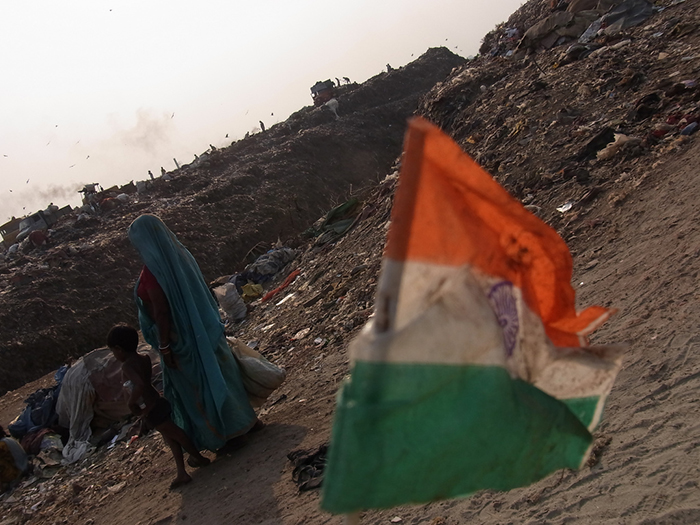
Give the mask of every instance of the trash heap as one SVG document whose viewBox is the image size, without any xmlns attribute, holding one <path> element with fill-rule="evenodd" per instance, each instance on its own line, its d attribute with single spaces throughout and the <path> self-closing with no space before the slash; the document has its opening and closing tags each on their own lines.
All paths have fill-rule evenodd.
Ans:
<svg viewBox="0 0 700 525">
<path fill-rule="evenodd" d="M 58 288 L 66 286 L 64 278 L 41 267 L 48 252 L 30 252 L 23 263 L 9 266 L 0 274 L 15 313 L 28 313 L 28 327 L 41 331 L 49 318 L 56 331 L 92 324 L 84 330 L 102 338 L 107 329 L 95 325 L 131 310 L 130 293 L 139 265 L 124 236 L 125 228 L 136 215 L 150 210 L 161 215 L 195 254 L 210 277 L 222 275 L 213 285 L 231 284 L 244 302 L 245 315 L 230 319 L 225 330 L 288 371 L 287 387 L 259 408 L 260 417 L 302 423 L 313 429 L 317 446 L 327 439 L 333 396 L 347 371 L 346 345 L 372 315 L 376 283 L 396 185 L 396 166 L 387 166 L 379 181 L 321 205 L 312 200 L 295 203 L 312 216 L 295 224 L 297 233 L 308 232 L 282 244 L 295 252 L 267 282 L 237 281 L 235 275 L 245 275 L 245 265 L 276 246 L 266 218 L 269 203 L 253 208 L 251 224 L 262 225 L 265 235 L 250 238 L 235 258 L 222 256 L 230 247 L 209 249 L 209 242 L 224 246 L 233 233 L 230 220 L 212 223 L 211 230 L 200 228 L 219 206 L 221 215 L 231 214 L 231 200 L 215 198 L 227 190 L 236 203 L 257 202 L 256 184 L 276 178 L 294 157 L 311 162 L 299 152 L 323 148 L 322 132 L 298 126 L 302 118 L 328 120 L 329 131 L 345 120 L 341 96 L 338 119 L 309 107 L 291 118 L 287 134 L 306 136 L 309 142 L 290 142 L 273 153 L 281 159 L 274 169 L 252 160 L 267 143 L 253 136 L 238 143 L 234 152 L 211 153 L 198 168 L 187 167 L 171 181 L 155 181 L 149 199 L 134 201 L 127 213 L 111 215 L 85 227 L 91 234 L 78 235 L 78 225 L 59 234 L 74 251 L 56 265 L 87 274 L 87 282 L 96 283 L 92 298 L 79 293 L 62 295 L 66 305 L 37 295 L 30 282 Z M 700 57 L 697 31 L 700 15 L 694 2 L 659 0 L 641 23 L 609 33 L 601 26 L 586 44 L 577 37 L 559 34 L 551 45 L 519 45 L 529 28 L 567 8 L 549 1 L 531 0 L 485 38 L 481 56 L 460 65 L 420 99 L 419 112 L 448 132 L 506 188 L 571 242 L 611 220 L 612 215 L 589 212 L 599 200 L 611 213 L 642 185 L 649 173 L 697 141 Z M 2 499 L 3 511 L 18 523 L 46 524 L 87 520 L 115 494 L 141 491 L 137 477 L 148 467 L 157 472 L 173 471 L 161 438 L 149 434 L 130 445 L 120 441 L 110 450 L 104 447 L 72 465 L 58 467 L 50 478 L 32 477 Z M 225 174 L 244 159 L 246 168 L 237 183 Z M 29 274 L 29 284 L 8 283 L 18 273 Z M 364 107 L 357 112 L 369 122 L 372 108 Z M 196 170 L 203 170 L 212 180 L 207 184 Z M 39 353 L 41 346 L 33 342 L 26 346 Z M 9 324 L 18 335 L 26 328 Z M 360 109 L 361 93 L 353 91 Z M 263 139 L 273 138 L 274 125 Z"/>
<path fill-rule="evenodd" d="M 374 189 L 357 196 L 342 217 L 352 219 L 353 226 L 344 230 L 332 243 L 318 243 L 316 238 L 307 239 L 295 252 L 283 247 L 274 248 L 257 258 L 242 273 L 220 278 L 233 286 L 236 276 L 260 276 L 262 270 L 271 272 L 261 286 L 266 294 L 246 299 L 246 317 L 242 320 L 227 320 L 226 332 L 259 351 L 268 359 L 297 374 L 309 371 L 315 374 L 326 368 L 325 358 L 344 359 L 342 349 L 371 315 L 375 282 L 380 263 L 385 229 L 390 214 L 397 174 L 393 173 Z M 154 432 L 143 435 L 133 417 L 122 413 L 104 427 L 104 419 L 92 423 L 101 429 L 93 432 L 79 456 L 71 457 L 76 447 L 52 442 L 53 449 L 39 449 L 29 456 L 32 467 L 13 490 L 0 497 L 0 504 L 11 523 L 51 524 L 63 520 L 87 520 L 94 512 L 119 494 L 132 490 L 138 485 L 137 473 L 147 469 L 149 474 L 167 477 L 172 469 L 170 454 L 160 435 Z M 102 394 L 94 396 L 97 405 L 114 398 L 115 390 L 121 392 L 122 382 L 115 382 L 109 366 L 102 364 L 93 368 L 99 373 L 96 381 Z M 257 411 L 260 417 L 267 418 L 291 399 L 298 399 L 299 389 L 290 386 L 278 395 L 274 395 Z M 103 360 L 105 349 L 98 349 L 72 365 L 74 390 L 82 375 L 81 363 L 97 361 L 93 354 Z M 75 400 L 74 421 L 81 423 L 83 406 L 72 392 L 67 398 Z M 317 488 L 321 478 L 316 477 L 306 489 Z M 323 381 L 323 389 L 334 390 L 334 383 Z M 95 408 L 94 415 L 104 417 L 106 410 Z M 266 301 L 264 296 L 274 289 L 279 291 Z M 316 224 L 321 224 L 329 215 L 336 216 L 330 210 Z M 138 350 L 149 351 L 143 344 Z"/>
<path fill-rule="evenodd" d="M 211 147 L 194 161 L 140 186 L 122 202 L 115 197 L 112 208 L 98 213 L 63 217 L 43 246 L 28 246 L 0 264 L 0 394 L 34 379 L 104 344 L 105 334 L 116 321 L 136 323 L 132 289 L 141 265 L 125 234 L 128 225 L 141 213 L 156 213 L 195 255 L 207 281 L 242 270 L 250 262 L 248 255 L 256 247 L 294 238 L 338 203 L 384 177 L 401 150 L 405 120 L 415 111 L 419 98 L 466 60 L 444 48 L 432 49 L 413 62 L 390 73 L 381 73 L 361 84 L 347 84 L 338 88 L 338 119 L 326 108 L 304 107 L 284 121 L 225 147 Z"/>
<path fill-rule="evenodd" d="M 592 200 L 603 198 L 620 205 L 664 156 L 686 146 L 697 129 L 700 116 L 698 74 L 700 70 L 696 7 L 690 2 L 671 0 L 652 3 L 642 0 L 619 2 L 560 2 L 530 1 L 484 39 L 482 55 L 459 68 L 424 97 L 418 111 L 452 135 L 459 144 L 513 194 L 555 227 L 562 228 L 581 215 Z M 584 12 L 597 16 L 573 32 L 551 38 L 553 24 L 543 24 L 554 17 L 566 18 L 584 4 L 596 7 Z"/>
</svg>

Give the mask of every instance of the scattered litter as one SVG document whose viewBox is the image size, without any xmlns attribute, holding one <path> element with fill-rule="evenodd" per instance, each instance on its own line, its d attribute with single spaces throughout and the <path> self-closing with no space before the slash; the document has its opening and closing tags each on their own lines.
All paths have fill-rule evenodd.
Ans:
<svg viewBox="0 0 700 525">
<path fill-rule="evenodd" d="M 298 486 L 300 491 L 304 491 L 319 488 L 322 484 L 328 446 L 327 444 L 323 444 L 316 451 L 306 450 L 295 450 L 287 454 L 287 457 L 294 467 L 292 474 L 292 479 Z"/>
<path fill-rule="evenodd" d="M 226 317 L 232 321 L 239 321 L 245 318 L 247 313 L 247 307 L 243 299 L 239 294 L 235 285 L 235 284 L 229 282 L 217 287 L 212 290 L 219 304 L 226 315 Z"/>
<path fill-rule="evenodd" d="M 251 282 L 249 282 L 242 286 L 242 298 L 245 300 L 250 300 L 254 299 L 263 295 L 263 289 L 262 285 Z"/>
<path fill-rule="evenodd" d="M 304 338 L 310 333 L 311 329 L 312 328 L 308 327 L 297 332 L 292 338 L 292 340 L 300 340 Z"/>
<path fill-rule="evenodd" d="M 117 484 L 107 488 L 107 489 L 110 493 L 115 494 L 119 492 L 125 487 L 126 483 L 126 480 L 122 482 Z"/>
<path fill-rule="evenodd" d="M 291 293 L 284 298 L 278 302 L 277 301 L 276 306 L 279 306 L 287 302 L 295 297 L 295 293 Z"/>
<path fill-rule="evenodd" d="M 556 210 L 560 212 L 560 213 L 564 213 L 572 209 L 573 205 L 573 202 L 569 201 L 556 208 Z"/>
<path fill-rule="evenodd" d="M 595 259 L 588 262 L 585 267 L 585 270 L 589 270 L 593 268 L 598 265 L 599 262 L 598 259 Z"/>
<path fill-rule="evenodd" d="M 623 148 L 635 146 L 640 144 L 642 140 L 640 138 L 632 137 L 623 134 L 617 133 L 614 136 L 614 141 L 598 152 L 596 156 L 597 160 L 608 160 L 618 153 Z"/>
<path fill-rule="evenodd" d="M 304 235 L 308 237 L 316 237 L 316 244 L 320 245 L 335 241 L 347 233 L 359 220 L 358 212 L 360 207 L 360 203 L 358 199 L 354 197 L 344 203 L 334 208 L 328 212 L 326 216 L 304 232 Z"/>
<path fill-rule="evenodd" d="M 698 122 L 692 122 L 682 129 L 681 134 L 682 135 L 690 135 L 694 133 L 697 129 L 699 125 Z"/>
<path fill-rule="evenodd" d="M 288 287 L 292 283 L 293 283 L 296 278 L 300 275 L 301 271 L 297 269 L 290 273 L 284 281 L 278 287 L 264 295 L 262 299 L 262 302 L 269 300 L 281 291 Z"/>
</svg>

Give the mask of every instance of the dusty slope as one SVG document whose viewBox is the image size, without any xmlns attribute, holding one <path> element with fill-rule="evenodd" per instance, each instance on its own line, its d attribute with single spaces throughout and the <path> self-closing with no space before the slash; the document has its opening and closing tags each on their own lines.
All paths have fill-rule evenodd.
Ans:
<svg viewBox="0 0 700 525">
<path fill-rule="evenodd" d="M 581 305 L 597 303 L 618 307 L 621 313 L 595 335 L 596 342 L 630 341 L 631 345 L 599 433 L 598 463 L 579 472 L 560 472 L 532 486 L 502 494 L 483 492 L 469 499 L 367 513 L 363 523 L 387 523 L 396 515 L 406 523 L 697 523 L 700 519 L 697 404 L 700 399 L 697 292 L 700 248 L 697 207 L 699 188 L 697 135 L 679 141 L 677 127 L 665 138 L 601 162 L 576 158 L 590 139 L 606 126 L 643 136 L 677 110 L 696 111 L 697 90 L 669 92 L 665 80 L 697 78 L 696 60 L 681 60 L 698 47 L 694 33 L 672 33 L 681 21 L 696 23 L 699 3 L 690 1 L 653 16 L 646 24 L 627 33 L 633 40 L 619 56 L 554 68 L 560 47 L 538 56 L 544 75 L 534 66 L 500 59 L 480 59 L 438 87 L 423 101 L 423 110 L 484 161 L 515 195 L 522 197 L 565 236 L 575 256 L 575 283 Z M 236 453 L 195 474 L 195 483 L 176 494 L 165 491 L 173 468 L 158 439 L 150 436 L 139 447 L 120 448 L 16 493 L 17 502 L 4 504 L 5 514 L 30 523 L 203 523 L 341 523 L 340 519 L 318 511 L 318 493 L 297 493 L 285 455 L 294 448 L 313 448 L 328 438 L 334 394 L 347 369 L 346 344 L 370 313 L 393 184 L 389 180 L 367 197 L 367 217 L 336 246 L 307 249 L 298 263 L 303 273 L 287 292 L 296 296 L 283 305 L 258 308 L 237 333 L 246 341 L 257 340 L 264 353 L 289 368 L 289 381 L 261 414 L 270 425 Z M 620 64 L 644 64 L 645 81 L 633 89 L 620 86 Z M 35 384 L 1 398 L 0 424 L 17 411 L 22 398 Z M 655 113 L 642 119 L 630 113 L 638 99 L 653 92 L 660 94 Z M 589 97 L 577 96 L 579 84 L 591 84 Z M 312 328 L 308 336 L 295 342 L 290 339 L 303 328 Z M 669 32 L 666 39 L 651 38 L 659 29 Z M 555 208 L 570 201 L 572 208 L 563 214 Z M 671 57 L 658 60 L 659 46 Z M 494 78 L 466 83 L 470 76 Z M 74 492 L 73 481 L 86 490 Z"/>
</svg>

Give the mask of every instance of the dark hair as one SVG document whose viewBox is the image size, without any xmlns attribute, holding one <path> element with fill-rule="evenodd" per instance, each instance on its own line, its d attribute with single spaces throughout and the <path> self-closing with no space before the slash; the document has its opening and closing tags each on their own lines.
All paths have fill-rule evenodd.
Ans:
<svg viewBox="0 0 700 525">
<path fill-rule="evenodd" d="M 124 324 L 120 324 L 113 327 L 108 334 L 107 339 L 107 345 L 110 347 L 118 346 L 128 352 L 135 352 L 138 345 L 138 332 L 131 326 Z"/>
</svg>

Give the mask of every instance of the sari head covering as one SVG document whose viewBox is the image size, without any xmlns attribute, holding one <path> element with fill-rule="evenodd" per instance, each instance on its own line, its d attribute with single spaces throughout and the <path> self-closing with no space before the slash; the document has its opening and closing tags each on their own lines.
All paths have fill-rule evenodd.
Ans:
<svg viewBox="0 0 700 525">
<path fill-rule="evenodd" d="M 247 432 L 257 421 L 243 385 L 238 365 L 228 346 L 216 302 L 206 284 L 195 259 L 158 217 L 146 214 L 136 219 L 128 229 L 129 239 L 140 255 L 145 265 L 158 281 L 169 303 L 172 326 L 170 347 L 177 361 L 178 368 L 174 369 L 164 366 L 164 395 L 173 405 L 173 421 L 184 429 L 199 449 L 217 450 L 232 438 Z M 159 347 L 158 328 L 136 292 L 138 281 L 135 290 L 140 326 L 145 340 L 154 347 Z"/>
</svg>

